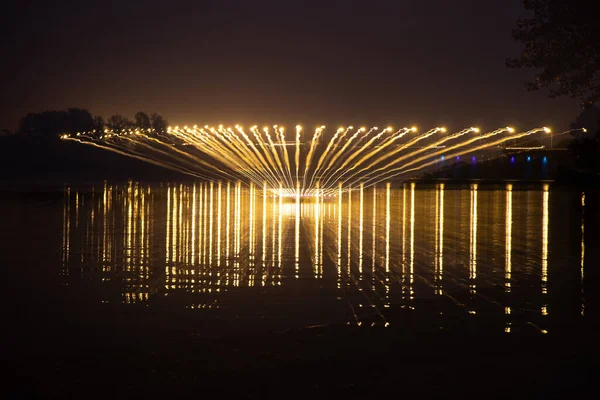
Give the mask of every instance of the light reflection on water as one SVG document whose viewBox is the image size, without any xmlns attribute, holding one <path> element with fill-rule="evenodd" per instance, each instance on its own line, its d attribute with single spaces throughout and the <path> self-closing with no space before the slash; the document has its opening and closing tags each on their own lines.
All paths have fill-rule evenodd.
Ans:
<svg viewBox="0 0 600 400">
<path fill-rule="evenodd" d="M 242 185 L 238 182 L 193 183 L 154 186 L 131 183 L 122 186 L 106 184 L 99 190 L 81 192 L 74 188 L 64 189 L 61 274 L 64 285 L 83 285 L 91 280 L 107 288 L 90 294 L 97 302 L 118 304 L 124 308 L 139 303 L 152 307 L 172 295 L 181 300 L 177 306 L 189 309 L 208 309 L 225 319 L 244 316 L 258 323 L 265 318 L 290 328 L 319 324 L 347 324 L 365 326 L 402 326 L 409 319 L 425 330 L 458 329 L 471 324 L 481 331 L 546 333 L 561 325 L 562 318 L 573 318 L 569 310 L 552 319 L 553 305 L 562 309 L 576 292 L 578 307 L 573 313 L 584 316 L 584 222 L 581 218 L 580 286 L 572 290 L 555 290 L 564 282 L 552 282 L 553 268 L 568 268 L 560 241 L 552 244 L 552 189 L 546 185 L 535 190 L 517 190 L 511 185 L 488 191 L 473 184 L 462 190 L 440 184 L 425 188 L 410 183 L 395 189 L 390 186 L 339 188 L 336 197 L 323 197 L 322 192 L 310 200 L 280 196 L 282 191 Z"/>
</svg>

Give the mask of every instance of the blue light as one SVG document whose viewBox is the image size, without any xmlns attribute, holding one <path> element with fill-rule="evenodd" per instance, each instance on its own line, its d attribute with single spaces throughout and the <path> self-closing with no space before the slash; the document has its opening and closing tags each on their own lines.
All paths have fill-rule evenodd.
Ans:
<svg viewBox="0 0 600 400">
<path fill-rule="evenodd" d="M 531 161 L 531 157 L 529 156 L 527 156 L 527 162 L 530 162 Z"/>
<path fill-rule="evenodd" d="M 442 161 L 446 160 L 445 159 L 444 155 L 442 155 L 441 158 Z"/>
<path fill-rule="evenodd" d="M 515 158 L 513 155 L 510 160 L 511 164 L 514 164 L 515 160 Z"/>
<path fill-rule="evenodd" d="M 456 161 L 460 161 L 460 156 L 457 156 L 456 159 Z"/>
<path fill-rule="evenodd" d="M 542 161 L 543 161 L 544 164 L 547 163 L 547 158 L 548 157 L 544 156 Z"/>
<path fill-rule="evenodd" d="M 475 163 L 476 161 L 476 157 L 474 156 L 472 156 L 472 163 Z"/>
</svg>

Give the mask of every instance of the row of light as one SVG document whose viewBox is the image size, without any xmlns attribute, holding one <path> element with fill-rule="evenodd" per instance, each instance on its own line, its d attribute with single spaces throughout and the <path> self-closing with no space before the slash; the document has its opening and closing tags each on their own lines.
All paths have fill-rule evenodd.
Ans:
<svg viewBox="0 0 600 400">
<path fill-rule="evenodd" d="M 155 129 L 150 128 L 145 130 L 144 129 L 128 130 L 123 129 L 122 132 L 126 134 L 137 133 L 145 131 L 151 132 Z M 85 132 L 77 132 L 75 136 L 78 136 L 95 133 L 97 131 L 89 131 Z M 176 131 L 180 130 L 179 126 L 172 127 L 168 126 L 167 132 Z M 338 128 L 337 132 L 342 132 L 347 129 L 349 130 L 355 128 L 352 126 L 348 126 L 347 128 L 343 127 Z M 117 132 L 106 129 L 105 128 L 104 133 L 108 134 L 107 137 L 110 137 L 110 132 L 116 135 Z M 282 132 L 284 131 L 284 127 L 280 127 L 274 124 L 273 128 Z M 515 129 L 511 127 L 506 127 L 509 133 L 514 133 Z M 551 133 L 551 129 L 547 127 L 542 127 L 546 133 Z M 419 128 L 412 126 L 409 131 L 417 132 Z M 60 136 L 63 139 L 69 138 L 71 134 L 64 134 Z M 479 128 L 471 127 L 472 131 L 476 133 L 480 132 Z M 389 125 L 385 130 L 392 133 L 393 128 Z M 296 129 L 298 132 L 303 129 L 301 125 L 296 125 Z M 444 133 L 447 131 L 445 127 L 441 127 L 440 132 Z M 204 125 L 204 129 L 215 129 L 208 125 Z M 244 128 L 237 123 L 234 127 L 238 129 Z M 359 132 L 368 130 L 364 127 L 360 127 Z M 269 126 L 263 127 L 263 131 L 269 131 Z M 317 129 L 323 130 L 327 126 L 323 125 Z M 184 126 L 183 129 L 185 131 L 189 130 L 188 126 Z M 191 129 L 198 129 L 198 125 L 194 125 Z M 257 125 L 253 125 L 250 129 L 257 129 Z M 223 130 L 223 125 L 219 125 L 218 128 Z M 584 128 L 582 128 L 583 133 L 588 131 Z M 378 127 L 373 127 L 373 129 L 378 129 Z"/>
<path fill-rule="evenodd" d="M 354 128 L 352 125 L 347 127 L 339 127 L 336 132 L 342 132 L 345 130 L 349 130 Z M 173 130 L 176 131 L 180 130 L 179 126 L 172 127 L 168 126 L 167 131 L 169 132 Z M 277 125 L 273 125 L 274 130 L 284 131 L 284 127 L 281 127 Z M 505 127 L 509 133 L 514 133 L 515 129 L 511 127 Z M 476 133 L 480 133 L 480 129 L 475 127 L 471 127 L 472 131 Z M 547 133 L 552 133 L 551 129 L 547 127 L 543 127 L 543 130 Z M 414 126 L 408 129 L 413 132 L 417 132 L 418 128 Z M 393 127 L 389 126 L 384 129 L 389 132 L 393 131 Z M 296 130 L 300 131 L 304 128 L 300 125 L 296 125 Z M 440 132 L 444 133 L 448 130 L 444 127 L 440 127 Z M 237 129 L 243 128 L 243 125 L 236 124 L 234 127 Z M 368 129 L 365 127 L 360 127 L 357 131 L 365 131 Z M 204 129 L 213 129 L 215 128 L 205 124 Z M 326 125 L 322 125 L 316 129 L 322 130 L 326 128 Z M 268 131 L 270 127 L 264 126 L 262 131 Z M 185 131 L 190 130 L 187 125 L 182 128 Z M 257 125 L 253 125 L 250 129 L 252 130 L 257 129 Z M 224 129 L 224 125 L 218 125 L 218 129 Z M 194 125 L 191 129 L 198 129 L 198 125 Z M 582 128 L 583 132 L 587 132 L 586 128 Z M 376 126 L 371 129 L 378 129 L 378 127 Z M 231 129 L 230 127 L 225 129 Z"/>
</svg>

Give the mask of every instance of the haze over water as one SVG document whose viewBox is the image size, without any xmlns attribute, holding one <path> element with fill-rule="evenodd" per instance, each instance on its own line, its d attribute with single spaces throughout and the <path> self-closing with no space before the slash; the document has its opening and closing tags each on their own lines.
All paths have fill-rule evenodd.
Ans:
<svg viewBox="0 0 600 400">
<path fill-rule="evenodd" d="M 20 202 L 5 200 L 4 207 L 15 211 L 3 233 L 12 267 L 34 280 L 46 276 L 46 292 L 68 294 L 74 306 L 123 312 L 162 328 L 173 322 L 165 315 L 178 314 L 180 326 L 208 336 L 291 330 L 320 325 L 342 325 L 396 328 L 414 333 L 444 330 L 537 335 L 574 327 L 586 314 L 585 268 L 591 261 L 585 257 L 585 222 L 581 214 L 585 193 L 557 190 L 541 184 L 529 187 L 432 185 L 369 188 L 318 199 L 286 197 L 233 183 L 148 185 L 137 183 L 97 186 L 92 189 L 65 188 L 60 200 L 46 201 L 42 195 Z M 24 211 L 38 220 L 37 237 L 32 243 L 40 249 L 30 254 L 13 234 L 26 228 L 16 223 Z"/>
</svg>

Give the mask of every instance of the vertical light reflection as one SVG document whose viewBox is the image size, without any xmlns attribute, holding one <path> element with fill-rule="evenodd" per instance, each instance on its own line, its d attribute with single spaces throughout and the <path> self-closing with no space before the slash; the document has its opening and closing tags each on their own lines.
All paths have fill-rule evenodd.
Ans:
<svg viewBox="0 0 600 400">
<path fill-rule="evenodd" d="M 171 227 L 172 209 L 171 205 L 172 201 L 172 189 L 170 184 L 168 184 L 167 193 L 167 211 L 166 234 L 166 257 L 165 272 L 166 282 L 169 283 L 169 267 L 171 259 Z"/>
<path fill-rule="evenodd" d="M 543 187 L 542 222 L 542 274 L 541 278 L 542 282 L 542 294 L 545 295 L 547 294 L 548 266 L 548 230 L 549 218 L 548 214 L 549 210 L 548 208 L 549 198 L 549 185 L 545 183 Z M 547 315 L 547 304 L 543 304 L 541 309 L 542 315 Z"/>
<path fill-rule="evenodd" d="M 389 272 L 389 264 L 390 242 L 390 222 L 391 218 L 390 205 L 390 200 L 391 184 L 387 182 L 386 187 L 386 237 L 385 264 L 385 268 L 386 272 Z"/>
<path fill-rule="evenodd" d="M 439 271 L 438 268 L 438 263 L 439 257 L 438 259 L 439 249 L 439 211 L 440 207 L 439 202 L 439 185 L 436 185 L 435 190 L 435 237 L 434 244 L 435 242 L 434 257 L 434 274 L 435 286 L 434 293 L 438 294 L 437 280 Z"/>
<path fill-rule="evenodd" d="M 241 181 L 238 181 L 236 191 L 237 189 L 236 208 L 236 248 L 235 248 L 237 264 L 239 268 L 239 262 L 241 243 L 241 206 L 242 208 L 241 199 Z"/>
<path fill-rule="evenodd" d="M 79 214 L 79 195 L 78 191 L 76 191 L 75 196 L 75 228 L 78 228 Z"/>
<path fill-rule="evenodd" d="M 469 277 L 471 281 L 470 286 L 470 290 L 471 294 L 476 294 L 477 256 L 477 193 L 478 185 L 473 183 L 471 191 L 471 202 L 470 225 L 470 273 Z"/>
<path fill-rule="evenodd" d="M 337 231 L 337 277 L 338 277 L 337 281 L 337 285 L 338 289 L 341 288 L 341 259 L 342 237 L 342 195 L 343 193 L 342 188 L 342 184 L 340 181 L 338 184 L 338 196 Z"/>
<path fill-rule="evenodd" d="M 406 268 L 407 265 L 406 260 L 406 248 L 407 250 L 406 241 L 406 224 L 407 220 L 406 213 L 406 184 L 403 184 L 402 191 L 403 198 L 402 203 L 402 297 L 404 301 L 405 295 L 405 291 L 407 286 L 406 281 L 407 277 Z"/>
<path fill-rule="evenodd" d="M 363 257 L 363 208 L 364 198 L 363 200 L 364 183 L 360 183 L 359 198 L 359 272 L 360 276 L 359 279 L 362 279 L 362 275 L 363 269 L 362 271 Z"/>
<path fill-rule="evenodd" d="M 376 222 L 377 214 L 377 194 L 376 187 L 374 184 L 373 189 L 373 199 L 372 222 L 372 268 L 371 272 L 372 284 L 373 290 L 375 283 L 375 275 L 376 253 L 376 226 L 377 220 Z"/>
<path fill-rule="evenodd" d="M 385 286 L 386 302 L 384 307 L 390 307 L 389 288 L 390 290 L 389 279 L 389 273 L 390 271 L 389 266 L 390 244 L 390 226 L 391 216 L 390 203 L 391 187 L 391 183 L 387 182 L 386 185 L 386 208 L 385 215 L 386 223 L 385 227 L 386 231 L 385 236 L 385 269 L 386 273 L 385 280 Z"/>
<path fill-rule="evenodd" d="M 179 196 L 178 203 L 179 207 L 178 212 L 178 226 L 177 235 L 178 233 L 177 261 L 181 264 L 184 260 L 182 259 L 184 251 L 183 253 L 184 244 L 183 235 L 185 231 L 183 228 L 183 197 L 184 193 L 183 184 L 181 184 L 179 188 Z"/>
<path fill-rule="evenodd" d="M 324 243 L 323 239 L 324 217 L 324 212 L 321 212 L 320 227 L 320 238 L 319 243 L 320 241 L 319 256 L 319 266 L 318 271 L 319 275 L 322 279 L 323 273 L 323 243 Z M 321 190 L 321 199 L 320 201 L 323 208 L 324 206 L 324 190 Z"/>
<path fill-rule="evenodd" d="M 207 236 L 207 232 L 208 222 L 207 224 L 208 214 L 207 209 L 208 201 L 207 194 L 208 186 L 205 182 L 203 185 L 203 216 L 202 239 L 202 261 L 204 265 L 206 265 L 207 253 L 207 239 L 206 241 Z"/>
<path fill-rule="evenodd" d="M 107 257 L 110 262 L 113 258 L 113 248 L 114 240 L 111 240 L 111 238 L 114 234 L 115 218 L 115 214 L 113 211 L 113 204 L 112 200 L 113 196 L 113 187 L 109 185 L 108 189 L 107 206 L 107 215 L 113 217 L 109 219 L 107 228 L 108 232 L 107 248 L 108 247 Z"/>
<path fill-rule="evenodd" d="M 253 227 L 254 223 L 254 186 L 253 182 L 250 182 L 249 191 L 249 259 L 252 263 L 254 260 L 254 231 Z"/>
<path fill-rule="evenodd" d="M 512 184 L 508 184 L 506 188 L 506 220 L 505 224 L 506 228 L 505 243 L 506 252 L 505 253 L 505 290 L 508 294 L 511 290 L 512 259 Z"/>
<path fill-rule="evenodd" d="M 131 270 L 132 262 L 132 236 L 133 204 L 133 196 L 132 183 L 129 181 L 127 189 L 127 199 L 126 197 L 127 205 L 127 215 L 126 248 L 126 270 L 129 271 Z"/>
<path fill-rule="evenodd" d="M 271 214 L 272 225 L 271 242 L 272 240 L 271 259 L 271 278 L 274 285 L 276 281 L 275 270 L 276 255 L 277 241 L 277 223 L 276 225 L 277 219 L 276 220 L 277 212 L 277 201 L 275 201 L 275 191 L 273 191 L 272 208 L 272 216 Z"/>
<path fill-rule="evenodd" d="M 239 286 L 240 264 L 240 251 L 241 229 L 241 181 L 237 181 L 236 187 L 235 198 L 236 196 L 235 203 L 234 232 L 235 239 L 234 242 L 234 286 Z"/>
<path fill-rule="evenodd" d="M 506 294 L 511 292 L 512 257 L 512 184 L 507 184 L 506 189 L 506 215 L 505 230 L 506 228 L 505 241 L 505 290 Z M 505 333 L 511 333 L 511 321 L 507 319 L 505 327 Z M 505 315 L 508 316 L 511 314 L 511 306 L 505 306 Z"/>
<path fill-rule="evenodd" d="M 254 183 L 250 182 L 250 205 L 249 234 L 250 238 L 249 251 L 249 286 L 254 286 L 255 282 L 255 217 L 255 209 L 256 205 L 255 196 L 255 188 Z"/>
<path fill-rule="evenodd" d="M 268 276 L 266 268 L 266 254 L 267 250 L 266 243 L 266 236 L 267 214 L 267 183 L 265 180 L 263 183 L 263 191 L 262 224 L 262 268 L 263 274 L 262 285 L 265 286 L 267 276 Z"/>
<path fill-rule="evenodd" d="M 197 250 L 197 259 L 198 265 L 203 265 L 203 251 L 204 229 L 204 218 L 205 216 L 203 211 L 204 209 L 203 193 L 204 187 L 204 183 L 200 183 L 198 190 L 197 200 L 198 200 L 197 214 L 198 232 L 198 238 L 197 242 L 195 246 Z"/>
<path fill-rule="evenodd" d="M 409 260 L 410 264 L 409 273 L 409 295 L 411 300 L 415 299 L 414 298 L 414 290 L 413 286 L 414 280 L 414 233 L 415 211 L 415 184 L 413 181 L 411 184 L 411 198 L 410 221 L 410 253 Z"/>
<path fill-rule="evenodd" d="M 139 192 L 140 206 L 140 235 L 139 239 L 140 255 L 139 264 L 141 269 L 140 273 L 143 273 L 143 267 L 144 269 L 146 251 L 145 244 L 145 236 L 146 232 L 145 227 L 146 218 L 145 211 L 145 193 L 143 189 Z"/>
<path fill-rule="evenodd" d="M 151 193 L 150 185 L 148 185 L 147 188 L 146 216 L 146 222 L 147 226 L 146 231 L 147 233 L 145 237 L 146 244 L 145 245 L 147 255 L 147 261 L 145 271 L 146 277 L 145 275 L 146 280 L 149 279 L 149 263 L 151 255 L 150 250 L 150 239 L 153 235 L 153 232 L 151 222 L 151 215 L 150 213 L 153 197 Z M 145 295 L 147 301 L 148 295 L 148 291 Z M 148 288 L 148 284 L 146 282 L 146 288 Z"/>
<path fill-rule="evenodd" d="M 196 265 L 196 254 L 195 250 L 196 246 L 196 227 L 197 211 L 196 206 L 197 208 L 196 200 L 197 192 L 196 187 L 197 189 L 197 183 L 194 183 L 192 193 L 192 210 L 191 233 L 191 251 L 192 265 Z"/>
<path fill-rule="evenodd" d="M 279 192 L 279 198 L 278 221 L 278 281 L 278 285 L 281 285 L 282 263 L 282 232 L 283 202 L 283 188 L 282 183 L 280 183 Z"/>
<path fill-rule="evenodd" d="M 585 313 L 585 309 L 584 276 L 584 270 L 585 248 L 585 234 L 584 230 L 585 224 L 585 192 L 582 192 L 581 197 L 581 204 L 582 208 L 581 215 L 581 249 L 580 272 L 580 279 L 581 301 L 581 312 L 582 317 Z"/>
<path fill-rule="evenodd" d="M 437 274 L 436 279 L 438 283 L 437 288 L 439 296 L 443 294 L 443 248 L 444 226 L 444 185 L 442 182 L 439 186 L 439 208 L 437 225 L 438 237 L 438 241 L 437 248 L 438 246 L 437 261 Z"/>
<path fill-rule="evenodd" d="M 230 211 L 231 207 L 230 191 L 231 187 L 231 182 L 229 181 L 227 182 L 226 197 L 226 239 L 225 237 L 226 243 L 226 258 L 225 263 L 226 261 L 226 266 L 229 266 L 230 260 L 230 240 L 231 234 L 230 236 L 231 215 Z"/>
<path fill-rule="evenodd" d="M 107 196 L 108 198 L 107 182 L 104 182 L 103 201 L 103 251 L 102 260 L 104 265 L 107 261 L 107 245 L 108 237 L 107 226 L 108 222 L 107 213 Z M 167 256 L 167 263 L 168 261 L 168 254 Z M 168 243 L 167 248 L 168 250 Z"/>
<path fill-rule="evenodd" d="M 351 274 L 351 235 L 352 227 L 351 223 L 352 209 L 352 190 L 350 186 L 348 188 L 348 218 L 347 227 L 348 231 L 347 252 L 348 262 L 347 267 L 348 279 Z"/>
<path fill-rule="evenodd" d="M 186 185 L 185 187 L 182 187 L 182 201 L 181 199 L 182 215 L 181 213 L 182 223 L 180 228 L 181 234 L 181 248 L 182 260 L 181 260 L 184 265 L 188 263 L 188 238 L 189 218 L 188 216 L 189 212 L 189 186 Z"/>
<path fill-rule="evenodd" d="M 221 265 L 221 219 L 222 221 L 221 212 L 222 184 L 220 180 L 218 183 L 217 202 L 217 266 L 220 267 Z"/>
<path fill-rule="evenodd" d="M 299 278 L 299 245 L 300 223 L 300 182 L 298 181 L 296 185 L 296 191 L 295 195 L 296 199 L 295 224 L 295 278 Z"/>
<path fill-rule="evenodd" d="M 316 183 L 315 208 L 315 252 L 314 267 L 315 279 L 318 275 L 319 257 L 319 251 L 320 243 L 319 245 L 320 231 L 319 225 L 320 219 L 320 199 L 321 199 L 319 186 L 319 182 Z"/>
<path fill-rule="evenodd" d="M 65 276 L 69 275 L 68 265 L 69 261 L 70 245 L 70 188 L 67 188 L 66 192 L 64 196 L 63 213 L 63 263 L 62 274 Z M 106 216 L 105 221 L 104 229 L 106 230 Z M 106 255 L 103 260 L 106 261 Z M 106 192 L 106 185 L 105 187 L 105 194 Z M 104 236 L 106 237 L 106 233 Z"/>
<path fill-rule="evenodd" d="M 210 184 L 209 205 L 209 231 L 208 235 L 209 241 L 209 256 L 208 265 L 210 266 L 212 265 L 213 245 L 213 198 L 214 184 L 211 180 Z"/>
</svg>

